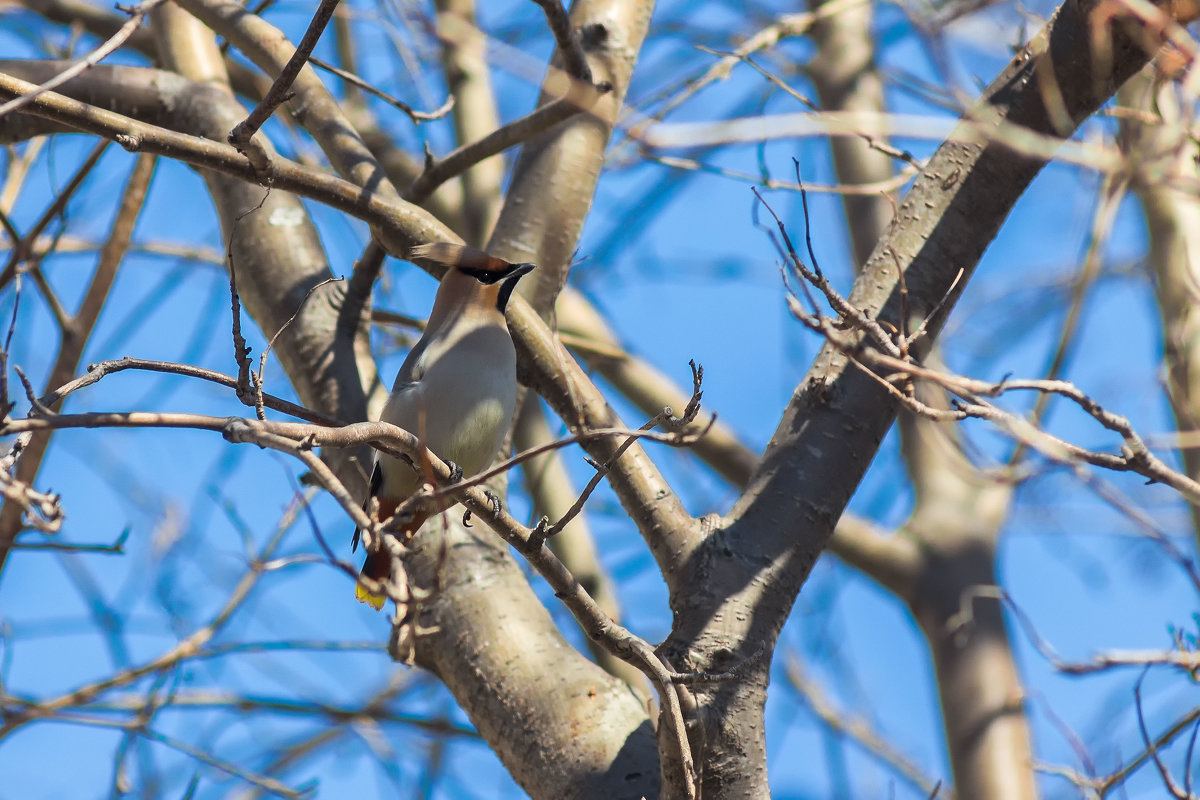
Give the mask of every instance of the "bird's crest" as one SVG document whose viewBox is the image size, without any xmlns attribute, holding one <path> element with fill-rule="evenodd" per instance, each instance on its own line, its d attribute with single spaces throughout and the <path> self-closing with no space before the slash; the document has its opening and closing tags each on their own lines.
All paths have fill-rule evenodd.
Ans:
<svg viewBox="0 0 1200 800">
<path fill-rule="evenodd" d="M 473 278 L 487 287 L 510 278 L 513 282 L 534 269 L 534 265 L 530 263 L 515 264 L 491 255 L 480 249 L 467 245 L 445 242 L 416 246 L 410 252 L 410 259 L 422 258 L 443 264 Z M 505 294 L 505 302 L 512 291 L 510 287 Z M 505 305 L 501 304 L 497 306 L 502 310 Z"/>
<path fill-rule="evenodd" d="M 445 242 L 438 242 L 414 247 L 410 254 L 412 258 L 421 258 L 440 263 L 448 267 L 456 267 L 465 271 L 477 271 L 503 273 L 512 268 L 509 262 L 491 255 L 480 249 L 468 245 Z"/>
</svg>

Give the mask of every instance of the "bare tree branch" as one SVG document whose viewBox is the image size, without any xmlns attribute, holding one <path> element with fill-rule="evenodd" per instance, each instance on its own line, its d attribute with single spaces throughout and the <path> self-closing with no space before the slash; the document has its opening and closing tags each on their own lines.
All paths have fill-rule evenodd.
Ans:
<svg viewBox="0 0 1200 800">
<path fill-rule="evenodd" d="M 234 127 L 227 140 L 241 152 L 246 153 L 251 139 L 281 104 L 291 97 L 291 86 L 308 60 L 326 26 L 336 10 L 339 0 L 321 0 L 315 13 L 299 44 L 280 71 L 267 94 L 255 107 L 247 118 Z"/>
<path fill-rule="evenodd" d="M 1168 395 L 1180 432 L 1200 430 L 1200 331 L 1195 299 L 1200 291 L 1200 206 L 1194 193 L 1184 190 L 1187 181 L 1200 180 L 1200 171 L 1189 153 L 1191 114 L 1173 83 L 1161 82 L 1148 70 L 1129 82 L 1120 95 L 1122 102 L 1132 108 L 1150 110 L 1157 118 L 1153 124 L 1132 119 L 1122 120 L 1123 142 L 1128 149 L 1134 171 L 1131 186 L 1139 198 L 1149 230 L 1148 262 L 1156 278 L 1154 285 L 1162 318 L 1164 358 L 1169 386 Z M 1200 451 L 1187 447 L 1181 452 L 1190 478 L 1200 479 Z M 1200 504 L 1192 503 L 1191 512 L 1198 543 L 1200 539 Z"/>
<path fill-rule="evenodd" d="M 462 31 L 457 38 L 443 38 L 441 58 L 447 87 L 458 100 L 453 117 L 458 152 L 472 143 L 483 141 L 500 128 L 499 114 L 486 59 L 486 35 L 476 27 L 475 0 L 439 0 L 435 5 L 439 16 L 439 29 L 444 29 L 443 15 L 451 15 L 463 24 L 451 26 Z M 483 156 L 462 161 L 468 169 L 461 173 L 464 228 L 459 231 L 468 244 L 483 246 L 494 227 L 502 202 L 503 161 Z M 442 182 L 454 176 L 453 170 L 447 170 L 444 178 L 438 179 L 430 175 L 434 165 L 427 162 L 419 176 L 407 183 L 409 199 L 430 195 L 436 182 Z M 448 155 L 439 161 L 445 170 Z M 423 181 L 427 187 L 417 188 Z"/>
<path fill-rule="evenodd" d="M 859 372 L 840 349 L 827 344 L 798 389 L 755 473 L 735 506 L 689 557 L 682 583 L 672 584 L 672 607 L 681 623 L 662 648 L 670 661 L 691 669 L 713 669 L 713 661 L 746 656 L 759 642 L 772 642 L 894 416 L 897 403 L 884 388 Z M 1003 143 L 978 144 L 956 138 L 941 146 L 902 203 L 889 238 L 877 246 L 848 301 L 896 330 L 912 330 L 911 319 L 902 319 L 899 271 L 905 275 L 907 309 L 925 326 L 920 352 L 932 341 L 987 244 L 1029 182 L 1045 164 L 1047 155 L 1018 152 Z M 1064 136 L 1039 86 L 1049 79 L 1061 88 L 1067 117 L 1074 126 L 1093 112 L 1150 57 L 1141 41 L 1128 36 L 1118 24 L 1104 30 L 1091 24 L 1092 2 L 1067 0 L 1050 23 L 986 89 L 974 115 L 1049 136 Z M 761 713 L 765 674 L 760 679 L 700 690 L 700 702 L 722 723 L 709 732 L 707 746 L 714 752 L 733 751 L 758 762 L 764 743 L 760 735 L 746 733 Z M 704 775 L 702 792 L 762 794 L 767 790 L 761 778 L 721 767 L 719 759 Z M 1105 36 L 1111 58 L 1100 64 L 1077 55 L 1091 51 L 1093 36 Z M 719 559 L 717 550 L 741 554 L 736 564 Z"/>
<path fill-rule="evenodd" d="M 47 380 L 47 391 L 66 382 L 76 371 L 115 280 L 118 268 L 130 244 L 134 227 L 144 205 L 156 163 L 155 156 L 143 156 L 137 159 L 123 193 L 110 235 L 101 251 L 95 272 L 76 313 L 61 328 L 58 354 Z M 0 510 L 0 569 L 5 564 L 10 544 L 16 540 L 29 507 L 26 492 L 12 493 L 5 491 L 6 500 Z M 10 485 L 6 480 L 6 489 L 33 485 L 40 468 L 49 443 L 49 436 L 35 436 L 29 443 L 18 462 Z M 45 407 L 52 408 L 58 403 L 48 402 Z"/>
<path fill-rule="evenodd" d="M 129 9 L 130 19 L 102 44 L 82 59 L 67 67 L 35 89 L 13 98 L 0 106 L 0 118 L 17 111 L 30 103 L 42 92 L 55 89 L 91 68 L 124 44 L 143 21 L 146 15 L 165 0 L 147 0 Z"/>
</svg>

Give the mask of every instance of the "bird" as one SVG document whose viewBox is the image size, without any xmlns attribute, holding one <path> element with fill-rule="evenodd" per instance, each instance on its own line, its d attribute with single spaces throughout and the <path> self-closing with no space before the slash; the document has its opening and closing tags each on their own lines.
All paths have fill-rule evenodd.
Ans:
<svg viewBox="0 0 1200 800">
<path fill-rule="evenodd" d="M 469 245 L 441 242 L 413 247 L 410 256 L 443 264 L 448 268 L 438 288 L 426 328 L 400 368 L 379 419 L 414 433 L 426 448 L 468 476 L 487 468 L 501 447 L 514 413 L 517 393 L 515 350 L 505 317 L 505 309 L 520 278 L 536 268 L 533 263 L 511 263 Z M 377 519 L 388 520 L 403 501 L 416 493 L 425 481 L 424 471 L 412 461 L 377 452 L 363 510 L 378 500 Z M 360 574 L 381 583 L 391 576 L 392 558 L 384 547 L 368 552 Z M 411 538 L 434 510 L 419 507 L 398 526 L 401 540 Z M 355 598 L 379 611 L 386 599 L 357 581 Z M 351 549 L 357 549 L 360 533 L 356 528 Z"/>
</svg>

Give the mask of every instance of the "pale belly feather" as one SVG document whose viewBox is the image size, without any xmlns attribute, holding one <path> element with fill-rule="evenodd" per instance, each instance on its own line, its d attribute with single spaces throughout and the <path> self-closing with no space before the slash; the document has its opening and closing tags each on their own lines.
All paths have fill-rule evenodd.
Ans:
<svg viewBox="0 0 1200 800">
<path fill-rule="evenodd" d="M 439 349 L 432 347 L 424 354 L 418 367 L 421 378 L 390 397 L 380 418 L 416 433 L 434 453 L 457 464 L 468 477 L 488 467 L 500 447 L 514 412 L 516 396 L 515 353 L 506 331 L 487 328 L 477 330 L 450 347 Z M 422 481 L 409 464 L 381 455 L 384 477 L 382 493 L 388 496 L 408 496 L 416 491 Z"/>
</svg>

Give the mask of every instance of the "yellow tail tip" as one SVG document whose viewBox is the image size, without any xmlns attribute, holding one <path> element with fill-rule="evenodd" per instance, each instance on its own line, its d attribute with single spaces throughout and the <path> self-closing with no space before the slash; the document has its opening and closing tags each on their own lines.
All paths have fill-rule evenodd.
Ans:
<svg viewBox="0 0 1200 800">
<path fill-rule="evenodd" d="M 386 595 L 373 593 L 369 591 L 365 585 L 358 583 L 355 588 L 355 597 L 361 603 L 367 604 L 377 611 L 382 609 L 386 601 Z"/>
</svg>

